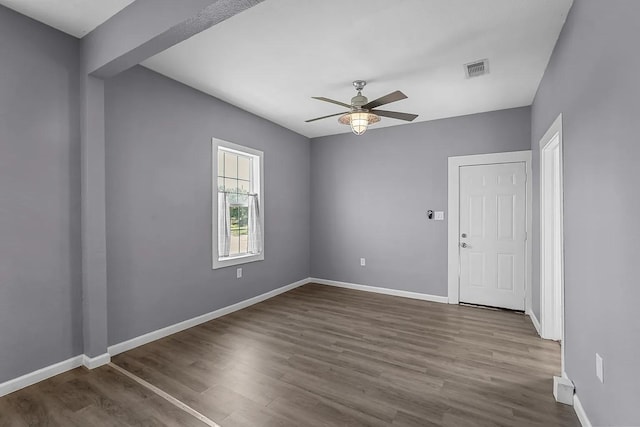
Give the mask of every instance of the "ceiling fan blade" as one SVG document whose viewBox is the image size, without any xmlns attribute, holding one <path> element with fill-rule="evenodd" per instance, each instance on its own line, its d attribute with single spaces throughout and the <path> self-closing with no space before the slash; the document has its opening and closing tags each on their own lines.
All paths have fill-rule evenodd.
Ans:
<svg viewBox="0 0 640 427">
<path fill-rule="evenodd" d="M 313 97 L 311 98 L 315 99 L 331 103 L 342 106 L 346 108 L 351 109 L 351 105 L 338 101 L 334 100 L 324 97 Z"/>
<path fill-rule="evenodd" d="M 362 108 L 370 110 L 377 107 L 404 99 L 408 98 L 405 94 L 400 91 L 396 91 L 391 93 L 365 104 Z"/>
<path fill-rule="evenodd" d="M 342 113 L 338 113 L 325 116 L 312 119 L 304 121 L 307 123 L 312 122 L 323 119 L 341 115 L 348 113 L 346 112 L 340 112 Z"/>
<path fill-rule="evenodd" d="M 414 114 L 398 112 L 382 110 L 370 110 L 370 112 L 375 114 L 379 116 L 387 117 L 396 119 L 408 121 L 412 121 L 418 117 L 418 115 Z"/>
</svg>

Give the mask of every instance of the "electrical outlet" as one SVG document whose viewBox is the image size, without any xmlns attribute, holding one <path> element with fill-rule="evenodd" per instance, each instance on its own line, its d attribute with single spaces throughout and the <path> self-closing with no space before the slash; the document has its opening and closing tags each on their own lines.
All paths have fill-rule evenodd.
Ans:
<svg viewBox="0 0 640 427">
<path fill-rule="evenodd" d="M 360 258 L 360 266 L 366 266 L 366 259 L 364 258 Z"/>
<path fill-rule="evenodd" d="M 238 280 L 240 278 L 242 278 L 242 273 L 243 275 L 242 268 L 237 268 L 237 276 Z"/>
<path fill-rule="evenodd" d="M 604 382 L 603 363 L 603 359 L 597 352 L 596 355 L 596 375 L 597 377 L 600 381 L 602 383 Z"/>
<path fill-rule="evenodd" d="M 435 214 L 435 220 L 444 220 L 444 211 L 436 211 Z"/>
</svg>

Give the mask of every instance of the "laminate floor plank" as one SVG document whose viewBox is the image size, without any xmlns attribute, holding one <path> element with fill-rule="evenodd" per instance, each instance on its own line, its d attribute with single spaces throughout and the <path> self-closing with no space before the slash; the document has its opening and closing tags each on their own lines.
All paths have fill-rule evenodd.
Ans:
<svg viewBox="0 0 640 427">
<path fill-rule="evenodd" d="M 540 339 L 527 316 L 512 312 L 435 303 L 312 284 L 308 284 L 253 306 L 115 356 L 112 362 L 173 396 L 224 427 L 428 426 L 576 427 L 580 425 L 572 408 L 555 402 L 552 395 L 552 375 L 559 375 L 560 351 L 558 344 Z M 204 424 L 117 371 L 106 366 L 92 371 L 76 369 L 0 399 L 0 427 L 37 425 L 66 426 L 124 426 L 133 425 L 200 426 Z"/>
<path fill-rule="evenodd" d="M 206 427 L 206 425 L 135 382 L 120 374 L 108 366 L 104 366 L 91 371 L 82 368 L 78 368 L 0 398 L 0 426 L 5 427 L 39 426 L 58 427 L 121 426 L 169 426 Z"/>
<path fill-rule="evenodd" d="M 219 410 L 209 412 L 212 419 L 222 425 L 259 425 L 262 416 L 266 425 L 291 422 L 295 425 L 410 425 L 579 426 L 572 408 L 555 402 L 551 393 L 552 377 L 559 369 L 559 345 L 539 339 L 528 317 L 512 312 L 434 303 L 309 284 L 238 312 L 220 318 L 114 358 L 114 363 L 145 366 L 137 371 L 146 380 L 169 392 L 175 388 L 173 376 L 181 374 L 212 386 L 209 390 L 188 396 L 195 408 L 204 413 L 211 404 Z M 160 355 L 154 362 L 173 360 L 175 368 L 145 361 L 154 354 Z M 211 399 L 223 401 L 223 411 Z"/>
</svg>

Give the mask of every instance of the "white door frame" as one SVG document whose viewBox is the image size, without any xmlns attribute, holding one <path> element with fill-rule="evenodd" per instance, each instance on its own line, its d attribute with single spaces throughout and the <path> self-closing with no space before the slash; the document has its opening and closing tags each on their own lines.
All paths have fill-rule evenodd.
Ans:
<svg viewBox="0 0 640 427">
<path fill-rule="evenodd" d="M 541 338 L 563 341 L 564 335 L 564 255 L 563 232 L 563 175 L 562 114 L 560 114 L 539 142 L 540 154 L 540 290 Z M 549 250 L 555 242 L 547 238 L 548 227 L 555 227 L 559 236 L 559 251 L 554 251 L 553 264 L 560 270 L 556 280 L 548 280 L 545 252 Z M 548 224 L 545 213 L 549 206 L 549 198 L 556 196 L 559 195 L 558 205 L 554 212 L 555 219 L 553 224 Z M 558 150 L 559 159 L 556 171 L 546 159 L 545 154 L 553 150 Z M 558 183 L 553 190 L 552 194 L 547 194 L 545 182 L 556 172 L 559 176 Z M 564 348 L 562 344 L 562 370 L 564 373 Z"/>
<path fill-rule="evenodd" d="M 525 312 L 530 314 L 532 297 L 531 288 L 531 256 L 532 252 L 531 239 L 532 231 L 531 208 L 532 204 L 531 161 L 532 155 L 531 150 L 523 151 L 451 157 L 448 160 L 448 206 L 449 213 L 448 230 L 448 300 L 450 304 L 459 304 L 459 277 L 460 271 L 459 238 L 460 234 L 459 219 L 460 167 L 478 165 L 524 162 L 526 175 L 526 231 L 527 235 L 525 245 Z"/>
</svg>

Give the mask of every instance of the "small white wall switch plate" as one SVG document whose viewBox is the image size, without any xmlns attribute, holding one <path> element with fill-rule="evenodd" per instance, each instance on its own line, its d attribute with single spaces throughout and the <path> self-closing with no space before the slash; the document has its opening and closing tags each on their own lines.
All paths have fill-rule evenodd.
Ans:
<svg viewBox="0 0 640 427">
<path fill-rule="evenodd" d="M 365 266 L 366 264 L 366 259 L 364 258 L 360 258 L 360 266 Z"/>
<path fill-rule="evenodd" d="M 574 385 L 569 379 L 561 377 L 553 376 L 553 394 L 557 402 L 559 402 L 568 405 L 573 405 Z"/>
<path fill-rule="evenodd" d="M 596 355 L 596 375 L 597 377 L 600 381 L 602 384 L 604 381 L 603 376 L 603 359 L 597 352 Z"/>
<path fill-rule="evenodd" d="M 242 278 L 242 268 L 237 268 L 237 278 Z"/>
<path fill-rule="evenodd" d="M 434 219 L 437 220 L 444 220 L 444 211 L 436 211 L 435 214 Z"/>
</svg>

